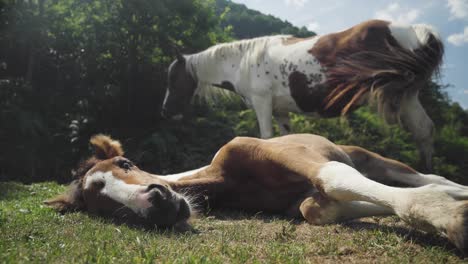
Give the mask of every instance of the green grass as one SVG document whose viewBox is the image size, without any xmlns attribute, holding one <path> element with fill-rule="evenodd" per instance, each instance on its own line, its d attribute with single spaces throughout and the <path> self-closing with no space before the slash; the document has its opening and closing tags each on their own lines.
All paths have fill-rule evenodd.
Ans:
<svg viewBox="0 0 468 264">
<path fill-rule="evenodd" d="M 41 183 L 29 185 L 0 182 L 0 263 L 61 263 L 66 262 L 89 263 L 217 263 L 253 263 L 354 262 L 363 263 L 370 262 L 403 263 L 415 262 L 424 263 L 455 263 L 463 261 L 456 249 L 443 238 L 410 230 L 401 221 L 394 217 L 384 218 L 370 218 L 343 224 L 323 226 L 312 226 L 298 220 L 294 221 L 276 216 L 228 211 L 215 211 L 192 220 L 196 232 L 186 233 L 176 233 L 169 230 L 145 230 L 111 223 L 105 220 L 82 213 L 73 213 L 61 215 L 43 205 L 42 201 L 55 195 L 64 190 L 64 186 L 53 183 Z"/>
</svg>

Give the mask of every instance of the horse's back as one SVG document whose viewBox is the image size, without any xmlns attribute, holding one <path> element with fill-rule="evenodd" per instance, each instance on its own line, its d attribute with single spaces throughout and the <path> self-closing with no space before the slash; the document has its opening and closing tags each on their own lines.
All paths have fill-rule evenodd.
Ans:
<svg viewBox="0 0 468 264">
<path fill-rule="evenodd" d="M 244 137 L 236 137 L 222 147 L 213 160 L 214 164 L 225 167 L 226 170 L 236 170 L 241 167 L 257 166 L 261 164 L 275 163 L 270 165 L 274 167 L 283 165 L 281 163 L 290 161 L 291 157 L 295 157 L 299 160 L 305 160 L 318 165 L 323 164 L 329 161 L 337 161 L 345 163 L 352 166 L 351 158 L 339 147 L 327 139 L 321 136 L 309 134 L 295 134 L 265 140 L 256 138 Z"/>
</svg>

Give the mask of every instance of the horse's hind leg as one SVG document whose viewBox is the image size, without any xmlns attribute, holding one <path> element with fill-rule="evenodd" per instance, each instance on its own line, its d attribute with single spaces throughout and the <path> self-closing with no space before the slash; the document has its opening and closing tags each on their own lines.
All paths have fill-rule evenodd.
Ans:
<svg viewBox="0 0 468 264">
<path fill-rule="evenodd" d="M 288 114 L 289 113 L 284 113 L 280 114 L 275 114 L 275 118 L 278 124 L 279 130 L 281 135 L 286 135 L 290 133 L 291 132 L 290 121 Z"/>
<path fill-rule="evenodd" d="M 420 103 L 418 97 L 418 93 L 404 97 L 402 98 L 401 105 L 401 110 L 400 117 L 404 126 L 412 135 L 417 145 L 420 156 L 420 160 L 426 171 L 432 171 L 433 138 L 434 131 L 435 131 L 433 123 Z"/>
<path fill-rule="evenodd" d="M 298 209 L 307 222 L 311 224 L 319 225 L 335 223 L 355 219 L 371 216 L 382 216 L 395 214 L 391 208 L 363 201 L 345 201 L 343 202 L 329 199 L 317 192 L 301 201 Z"/>
<path fill-rule="evenodd" d="M 340 145 L 339 147 L 345 151 L 351 159 L 357 170 L 364 174 L 368 178 L 384 184 L 391 185 L 395 183 L 415 187 L 431 184 L 437 184 L 461 188 L 466 190 L 468 187 L 458 184 L 438 175 L 420 173 L 405 164 L 398 161 L 383 157 L 380 155 L 362 148 L 354 146 L 344 146 Z"/>
<path fill-rule="evenodd" d="M 406 222 L 416 228 L 426 231 L 435 232 L 448 237 L 457 247 L 463 251 L 468 251 L 468 201 L 460 199 L 468 199 L 468 192 L 452 187 L 441 185 L 432 184 L 416 188 L 402 188 L 387 186 L 369 179 L 350 166 L 339 162 L 332 161 L 325 164 L 321 167 L 316 176 L 316 180 L 320 183 L 317 187 L 325 197 L 340 202 L 363 201 L 372 203 L 388 208 Z"/>
</svg>

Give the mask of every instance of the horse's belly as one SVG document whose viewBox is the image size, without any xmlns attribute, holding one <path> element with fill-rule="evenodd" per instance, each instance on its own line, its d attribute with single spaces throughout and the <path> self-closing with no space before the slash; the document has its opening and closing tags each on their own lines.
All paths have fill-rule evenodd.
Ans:
<svg viewBox="0 0 468 264">
<path fill-rule="evenodd" d="M 286 113 L 291 112 L 300 113 L 302 112 L 294 100 L 290 95 L 283 95 L 281 96 L 277 96 L 273 98 L 273 112 L 276 113 Z"/>
</svg>

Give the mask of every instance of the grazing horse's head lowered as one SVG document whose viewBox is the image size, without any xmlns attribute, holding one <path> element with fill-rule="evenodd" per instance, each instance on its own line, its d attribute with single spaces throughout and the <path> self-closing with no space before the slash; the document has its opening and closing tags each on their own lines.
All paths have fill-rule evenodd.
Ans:
<svg viewBox="0 0 468 264">
<path fill-rule="evenodd" d="M 120 220 L 124 222 L 135 224 L 154 225 L 162 227 L 167 227 L 186 223 L 191 214 L 191 208 L 185 197 L 173 191 L 167 183 L 156 176 L 141 170 L 126 158 L 122 157 L 123 152 L 119 142 L 102 135 L 98 135 L 90 139 L 96 150 L 96 155 L 83 163 L 77 171 L 77 178 L 70 186 L 68 191 L 45 202 L 49 205 L 62 212 L 80 210 L 84 210 L 90 213 Z"/>
<path fill-rule="evenodd" d="M 161 113 L 163 117 L 172 117 L 178 119 L 180 119 L 189 105 L 197 86 L 197 84 L 195 79 L 186 68 L 186 61 L 184 57 L 180 54 L 178 54 L 177 59 L 170 64 L 168 71 L 168 85 Z"/>
</svg>

